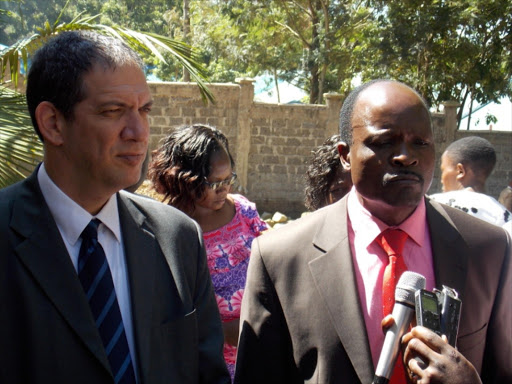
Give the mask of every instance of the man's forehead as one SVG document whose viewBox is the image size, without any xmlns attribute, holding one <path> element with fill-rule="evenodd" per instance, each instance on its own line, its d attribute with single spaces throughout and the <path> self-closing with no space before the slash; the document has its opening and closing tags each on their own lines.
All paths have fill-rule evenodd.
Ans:
<svg viewBox="0 0 512 384">
<path fill-rule="evenodd" d="M 368 109 L 367 102 L 369 101 L 373 107 L 382 107 L 388 103 L 388 97 L 389 92 L 386 88 L 381 86 L 382 83 L 373 84 L 373 85 L 362 91 L 355 105 L 356 109 L 363 104 Z"/>
<path fill-rule="evenodd" d="M 93 66 L 90 71 L 85 74 L 82 81 L 83 90 L 85 94 L 94 93 L 96 98 L 102 95 L 108 96 L 110 94 L 124 94 L 128 93 L 138 97 L 146 98 L 150 98 L 150 91 L 143 71 L 138 66 L 129 64 L 111 68 L 112 67 Z"/>
<path fill-rule="evenodd" d="M 398 82 L 382 81 L 371 85 L 362 91 L 356 102 L 356 107 L 363 102 L 369 102 L 373 107 L 377 108 L 392 104 L 396 105 L 398 103 L 407 101 L 410 102 L 421 102 L 420 98 L 416 93 L 416 92 L 404 84 Z"/>
<path fill-rule="evenodd" d="M 354 106 L 354 111 L 352 117 L 353 126 L 361 124 L 361 119 L 372 118 L 385 119 L 383 120 L 393 119 L 404 114 L 413 113 L 413 114 L 424 113 L 425 117 L 429 118 L 429 112 L 421 98 L 415 91 L 403 84 L 396 82 L 382 82 L 373 84 L 361 92 Z"/>
<path fill-rule="evenodd" d="M 83 76 L 110 76 L 113 74 L 128 73 L 126 72 L 135 73 L 139 73 L 145 76 L 144 71 L 138 64 L 132 61 L 128 61 L 115 65 L 108 65 L 101 62 L 97 62 L 93 64 L 90 68 Z"/>
</svg>

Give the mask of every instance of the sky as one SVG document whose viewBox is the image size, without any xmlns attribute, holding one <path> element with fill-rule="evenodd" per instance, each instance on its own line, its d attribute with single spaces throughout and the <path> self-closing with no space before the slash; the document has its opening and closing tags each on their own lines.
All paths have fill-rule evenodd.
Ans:
<svg viewBox="0 0 512 384">
<path fill-rule="evenodd" d="M 470 122 L 470 130 L 512 131 L 512 101 L 508 98 L 502 98 L 499 103 L 492 103 L 482 106 L 475 102 L 473 106 L 473 111 Z M 277 93 L 272 76 L 261 76 L 256 78 L 254 83 L 255 101 L 270 103 L 278 103 Z M 292 84 L 279 80 L 280 103 L 288 103 L 299 102 L 307 93 Z M 463 116 L 460 126 L 460 130 L 467 130 L 467 124 L 468 120 L 467 115 L 469 111 L 469 107 L 467 104 L 464 109 Z M 497 119 L 496 123 L 486 124 L 486 114 L 494 115 Z"/>
<path fill-rule="evenodd" d="M 512 101 L 508 98 L 502 98 L 499 103 L 491 103 L 482 107 L 475 103 L 473 106 L 473 111 L 470 122 L 470 130 L 482 130 L 505 131 L 512 131 Z M 467 114 L 469 110 L 469 106 L 465 106 L 460 126 L 460 130 L 466 130 L 468 121 Z M 486 124 L 485 117 L 488 114 L 494 115 L 497 119 L 497 123 Z"/>
</svg>

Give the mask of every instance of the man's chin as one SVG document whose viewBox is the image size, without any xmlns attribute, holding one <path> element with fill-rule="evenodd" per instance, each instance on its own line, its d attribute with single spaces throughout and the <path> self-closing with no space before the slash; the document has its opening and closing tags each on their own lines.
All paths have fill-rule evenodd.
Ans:
<svg viewBox="0 0 512 384">
<path fill-rule="evenodd" d="M 137 185 L 139 183 L 141 176 L 141 172 L 139 171 L 135 173 L 128 175 L 121 180 L 120 179 L 118 185 L 123 187 L 119 188 L 121 189 L 130 189 Z"/>
<path fill-rule="evenodd" d="M 397 194 L 388 199 L 388 203 L 393 206 L 398 208 L 399 207 L 414 207 L 418 205 L 422 200 L 424 196 L 424 193 L 403 193 L 401 194 Z"/>
</svg>

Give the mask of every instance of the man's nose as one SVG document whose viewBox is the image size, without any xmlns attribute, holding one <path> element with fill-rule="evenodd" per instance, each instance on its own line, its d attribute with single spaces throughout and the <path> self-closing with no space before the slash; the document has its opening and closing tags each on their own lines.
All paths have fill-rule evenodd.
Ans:
<svg viewBox="0 0 512 384">
<path fill-rule="evenodd" d="M 398 148 L 397 152 L 393 156 L 392 161 L 394 165 L 409 167 L 418 164 L 418 159 L 416 155 L 414 150 L 412 150 L 406 143 L 402 143 Z"/>
<path fill-rule="evenodd" d="M 137 110 L 135 111 L 130 111 L 127 119 L 126 126 L 123 131 L 123 135 L 125 139 L 129 139 L 137 141 L 147 141 L 149 136 L 149 123 L 146 116 L 144 116 Z"/>
</svg>

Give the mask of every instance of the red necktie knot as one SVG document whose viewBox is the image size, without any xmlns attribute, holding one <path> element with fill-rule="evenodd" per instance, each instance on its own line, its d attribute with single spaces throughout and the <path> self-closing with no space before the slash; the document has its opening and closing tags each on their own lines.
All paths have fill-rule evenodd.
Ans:
<svg viewBox="0 0 512 384">
<path fill-rule="evenodd" d="M 387 229 L 378 236 L 377 241 L 382 248 L 384 249 L 388 256 L 401 256 L 406 240 L 408 236 L 407 233 L 399 229 Z"/>
</svg>

